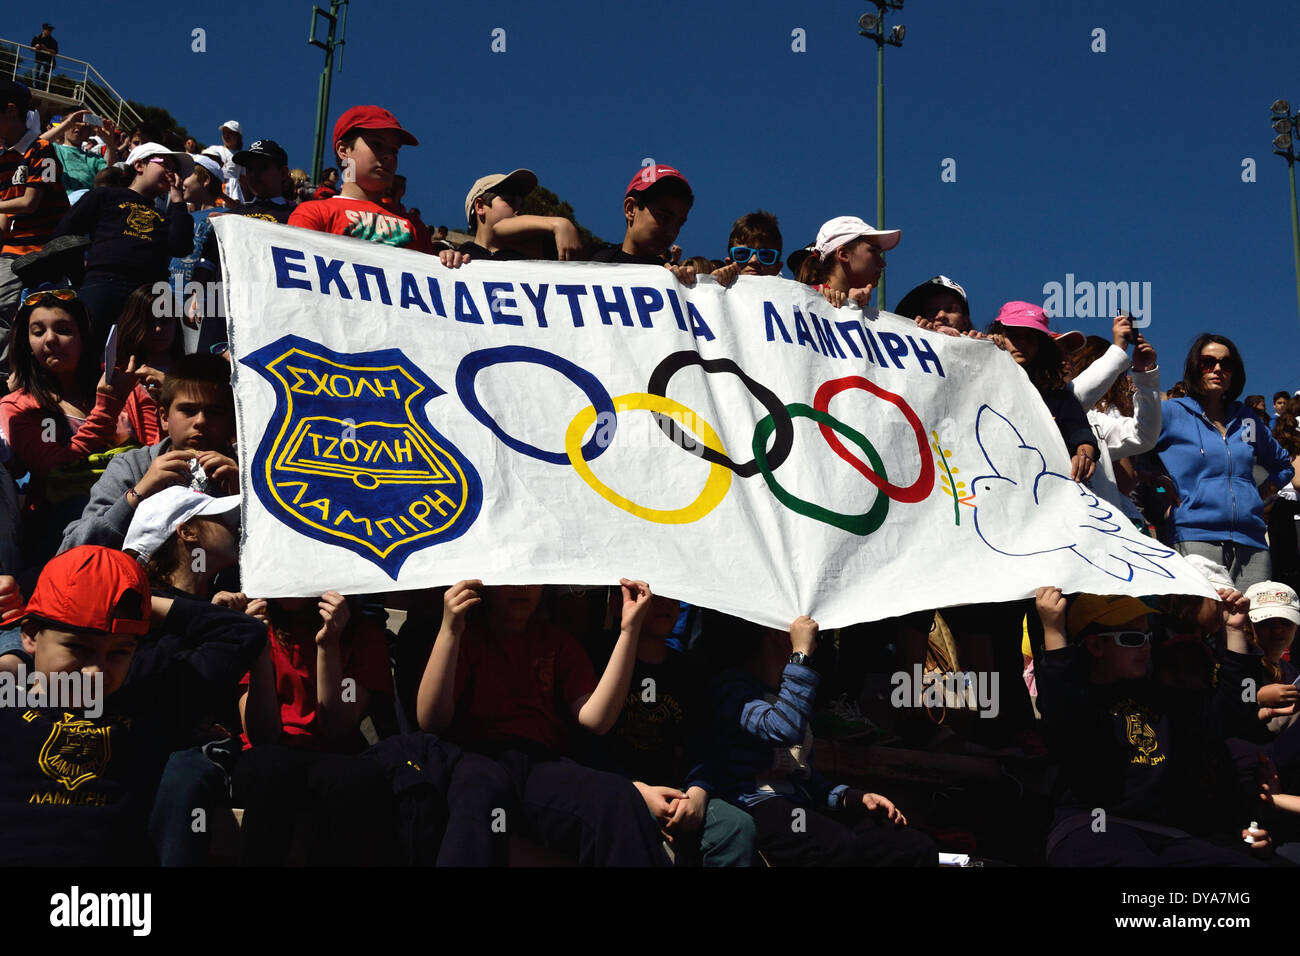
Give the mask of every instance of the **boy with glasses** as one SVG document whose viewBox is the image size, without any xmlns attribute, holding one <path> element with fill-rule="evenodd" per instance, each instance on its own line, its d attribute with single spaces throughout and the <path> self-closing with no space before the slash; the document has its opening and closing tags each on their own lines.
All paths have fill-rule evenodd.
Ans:
<svg viewBox="0 0 1300 956">
<path fill-rule="evenodd" d="M 1035 662 L 1038 702 L 1051 755 L 1062 765 L 1064 787 L 1047 841 L 1048 863 L 1067 866 L 1252 866 L 1272 848 L 1266 831 L 1240 829 L 1251 813 L 1239 800 L 1223 729 L 1238 707 L 1242 676 L 1258 672 L 1250 657 L 1232 650 L 1226 637 L 1217 688 L 1207 690 L 1152 679 L 1149 608 L 1135 597 L 1078 595 L 1070 605 L 1059 588 L 1043 587 L 1036 591 L 1037 610 L 1043 626 L 1045 649 Z"/>
<path fill-rule="evenodd" d="M 783 241 L 776 216 L 764 210 L 758 210 L 742 216 L 734 223 L 727 241 L 728 254 L 723 267 L 710 273 L 721 285 L 728 286 L 740 275 L 754 275 L 777 276 L 781 273 Z"/>
</svg>

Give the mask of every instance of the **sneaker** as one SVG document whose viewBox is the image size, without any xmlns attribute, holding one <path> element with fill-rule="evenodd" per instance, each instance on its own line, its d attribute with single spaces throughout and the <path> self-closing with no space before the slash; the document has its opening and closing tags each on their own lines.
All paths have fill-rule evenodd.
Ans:
<svg viewBox="0 0 1300 956">
<path fill-rule="evenodd" d="M 856 740 L 871 737 L 884 737 L 884 731 L 864 716 L 857 704 L 849 701 L 846 695 L 842 695 L 837 699 L 829 703 L 812 716 L 812 725 L 815 736 L 825 739 L 848 740 Z"/>
</svg>

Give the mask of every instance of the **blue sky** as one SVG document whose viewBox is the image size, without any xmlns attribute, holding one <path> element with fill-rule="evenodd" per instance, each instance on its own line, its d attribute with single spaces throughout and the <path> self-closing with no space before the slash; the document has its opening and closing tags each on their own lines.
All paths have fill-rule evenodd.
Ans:
<svg viewBox="0 0 1300 956">
<path fill-rule="evenodd" d="M 1268 107 L 1278 96 L 1300 102 L 1294 59 L 1295 16 L 1281 0 L 1243 0 L 1229 10 L 1203 1 L 911 0 L 888 21 L 907 24 L 906 44 L 886 51 L 887 226 L 903 229 L 902 244 L 888 256 L 887 306 L 918 282 L 940 271 L 965 284 L 980 327 L 1010 298 L 1043 302 L 1048 282 L 1150 282 L 1150 338 L 1159 350 L 1165 384 L 1178 378 L 1189 341 L 1202 329 L 1229 334 L 1246 355 L 1248 393 L 1300 388 L 1295 345 L 1299 330 L 1286 163 L 1271 153 Z M 822 0 L 644 4 L 487 2 L 460 4 L 353 0 L 341 73 L 334 74 L 330 124 L 346 106 L 372 101 L 390 108 L 423 144 L 401 153 L 409 200 L 432 223 L 461 224 L 465 192 L 476 177 L 525 165 L 574 207 L 580 222 L 606 238 L 620 238 L 622 190 L 646 157 L 679 167 L 691 181 L 698 199 L 679 241 L 687 253 L 721 257 L 732 220 L 759 206 L 780 216 L 787 251 L 812 240 L 821 221 L 846 213 L 875 221 L 875 45 L 856 35 L 862 0 Z M 306 43 L 311 2 L 270 0 L 136 10 L 77 0 L 0 13 L 0 37 L 26 42 L 48 17 L 64 54 L 88 60 L 126 97 L 163 106 L 208 143 L 223 120 L 240 119 L 249 140 L 269 136 L 287 147 L 292 165 L 308 167 L 322 53 Z M 1053 324 L 1108 335 L 1107 318 L 1062 318 Z M 206 30 L 206 53 L 191 51 L 194 28 Z M 505 53 L 490 51 L 495 28 L 505 29 Z M 944 159 L 955 160 L 956 182 L 941 181 Z M 1096 28 L 1105 30 L 1105 53 L 1091 51 Z M 1256 160 L 1255 182 L 1241 179 L 1246 158 Z M 792 50 L 795 29 L 804 30 L 806 52 Z"/>
</svg>

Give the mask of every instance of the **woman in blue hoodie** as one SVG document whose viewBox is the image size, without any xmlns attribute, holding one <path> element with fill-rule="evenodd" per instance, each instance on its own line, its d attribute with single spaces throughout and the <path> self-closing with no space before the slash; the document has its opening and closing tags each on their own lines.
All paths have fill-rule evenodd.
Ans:
<svg viewBox="0 0 1300 956">
<path fill-rule="evenodd" d="M 1252 469 L 1258 463 L 1270 476 L 1262 491 L 1265 496 L 1293 480 L 1295 473 L 1290 458 L 1255 412 L 1237 400 L 1244 388 L 1246 375 L 1239 352 L 1229 338 L 1204 332 L 1194 342 L 1187 356 L 1183 378 L 1188 396 L 1162 402 L 1163 426 L 1156 450 L 1173 481 L 1178 500 L 1172 513 L 1173 537 L 1182 554 L 1201 554 L 1228 569 L 1238 590 L 1270 578 L 1271 570 L 1265 535 L 1262 492 L 1256 487 Z"/>
</svg>

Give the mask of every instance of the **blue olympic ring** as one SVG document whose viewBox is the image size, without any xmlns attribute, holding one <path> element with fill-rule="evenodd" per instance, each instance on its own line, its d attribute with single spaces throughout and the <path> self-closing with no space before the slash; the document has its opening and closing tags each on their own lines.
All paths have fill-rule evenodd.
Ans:
<svg viewBox="0 0 1300 956">
<path fill-rule="evenodd" d="M 591 405 L 596 409 L 600 426 L 581 450 L 583 460 L 590 461 L 600 456 L 611 443 L 617 428 L 617 417 L 612 398 L 596 376 L 565 358 L 540 349 L 523 346 L 504 346 L 471 352 L 460 361 L 455 378 L 455 384 L 460 400 L 473 417 L 485 426 L 504 444 L 518 452 L 548 463 L 567 466 L 571 463 L 565 451 L 551 452 L 540 449 L 508 434 L 484 408 L 475 392 L 475 378 L 480 371 L 494 365 L 508 363 L 534 363 L 553 369 L 566 377 L 584 392 Z"/>
</svg>

